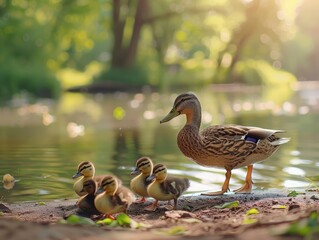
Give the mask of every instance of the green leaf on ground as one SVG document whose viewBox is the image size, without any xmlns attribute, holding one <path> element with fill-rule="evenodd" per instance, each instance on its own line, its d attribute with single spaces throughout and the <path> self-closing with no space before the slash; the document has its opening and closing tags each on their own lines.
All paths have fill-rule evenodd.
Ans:
<svg viewBox="0 0 319 240">
<path fill-rule="evenodd" d="M 215 208 L 222 209 L 228 208 L 229 209 L 239 207 L 239 201 L 234 201 L 232 202 L 227 202 L 221 205 L 218 205 L 214 206 Z"/>
<path fill-rule="evenodd" d="M 3 216 L 4 214 L 1 210 L 0 212 L 0 216 Z"/>
<path fill-rule="evenodd" d="M 127 226 L 127 227 L 131 225 L 131 219 L 128 215 L 124 213 L 121 213 L 117 215 L 116 219 L 120 226 Z"/>
<path fill-rule="evenodd" d="M 242 225 L 246 225 L 253 224 L 258 222 L 258 219 L 256 219 L 247 217 L 243 220 Z"/>
<path fill-rule="evenodd" d="M 46 203 L 42 201 L 38 202 L 36 202 L 36 205 L 46 205 Z"/>
<path fill-rule="evenodd" d="M 79 216 L 77 215 L 73 215 L 69 216 L 66 220 L 66 221 L 60 223 L 73 224 L 90 225 L 95 225 L 95 222 L 88 218 Z"/>
<path fill-rule="evenodd" d="M 275 209 L 285 209 L 288 207 L 284 205 L 273 205 L 272 208 Z"/>
<path fill-rule="evenodd" d="M 186 233 L 186 231 L 185 227 L 181 226 L 176 226 L 171 228 L 167 231 L 164 232 L 167 233 L 169 235 L 182 235 Z"/>
<path fill-rule="evenodd" d="M 250 209 L 246 212 L 247 217 L 249 215 L 259 214 L 259 213 L 258 209 L 254 208 L 252 208 Z"/>
<path fill-rule="evenodd" d="M 117 221 L 110 218 L 106 218 L 101 220 L 100 220 L 96 222 L 96 224 L 101 225 L 110 225 L 113 223 L 111 222 Z"/>
<path fill-rule="evenodd" d="M 290 192 L 287 196 L 288 197 L 295 197 L 300 194 L 296 191 L 294 190 Z"/>
</svg>

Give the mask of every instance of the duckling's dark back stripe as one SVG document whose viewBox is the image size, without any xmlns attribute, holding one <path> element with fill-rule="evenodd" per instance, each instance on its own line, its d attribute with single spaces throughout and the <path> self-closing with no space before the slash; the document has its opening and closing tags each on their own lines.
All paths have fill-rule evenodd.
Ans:
<svg viewBox="0 0 319 240">
<path fill-rule="evenodd" d="M 88 161 L 84 162 L 82 162 L 78 167 L 78 171 L 80 172 L 87 168 L 91 167 L 92 165 L 92 163 Z"/>
<path fill-rule="evenodd" d="M 141 157 L 143 158 L 138 159 L 136 163 L 137 168 L 141 168 L 143 166 L 150 165 L 150 159 L 146 157 Z"/>
<path fill-rule="evenodd" d="M 106 176 L 108 177 L 104 177 L 102 181 L 102 187 L 104 187 L 113 183 L 117 180 L 113 179 L 115 178 L 111 176 Z"/>
<path fill-rule="evenodd" d="M 153 173 L 155 174 L 166 169 L 165 165 L 161 164 L 158 164 L 154 166 Z"/>
</svg>

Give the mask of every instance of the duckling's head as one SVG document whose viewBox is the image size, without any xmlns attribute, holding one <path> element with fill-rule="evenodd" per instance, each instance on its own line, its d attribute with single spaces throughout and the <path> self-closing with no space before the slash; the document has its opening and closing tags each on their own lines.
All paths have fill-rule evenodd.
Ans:
<svg viewBox="0 0 319 240">
<path fill-rule="evenodd" d="M 119 186 L 118 181 L 114 176 L 108 175 L 103 178 L 101 182 L 101 187 L 105 192 L 106 194 L 110 195 L 114 195 L 116 192 Z"/>
<path fill-rule="evenodd" d="M 89 194 L 95 194 L 97 186 L 97 184 L 95 180 L 91 179 L 84 181 L 83 186 L 83 190 Z"/>
<path fill-rule="evenodd" d="M 165 181 L 167 177 L 167 169 L 165 165 L 161 164 L 156 164 L 153 169 L 153 171 L 152 175 L 147 178 L 146 181 L 150 182 L 154 180 L 155 179 L 157 180 L 155 181 L 161 182 Z"/>
<path fill-rule="evenodd" d="M 184 114 L 188 115 L 193 114 L 194 111 L 197 110 L 201 111 L 201 107 L 198 99 L 195 94 L 194 94 L 190 92 L 186 92 L 188 93 L 183 93 L 178 96 L 177 97 L 174 102 L 173 108 L 171 110 L 160 122 L 161 123 L 167 122 L 176 117 L 182 114 Z"/>
<path fill-rule="evenodd" d="M 76 178 L 83 176 L 86 177 L 93 177 L 95 173 L 95 168 L 92 162 L 88 161 L 83 161 L 85 162 L 81 162 L 78 166 L 78 170 L 76 174 L 72 177 L 73 179 Z"/>
<path fill-rule="evenodd" d="M 153 168 L 153 164 L 151 159 L 147 157 L 141 157 L 136 161 L 136 165 L 135 169 L 131 172 L 131 175 L 137 175 L 141 173 L 146 175 L 150 175 L 152 172 Z"/>
</svg>

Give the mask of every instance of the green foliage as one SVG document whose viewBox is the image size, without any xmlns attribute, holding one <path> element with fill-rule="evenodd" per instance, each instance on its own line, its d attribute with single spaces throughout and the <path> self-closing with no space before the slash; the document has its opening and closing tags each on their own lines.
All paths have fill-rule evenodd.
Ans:
<svg viewBox="0 0 319 240">
<path fill-rule="evenodd" d="M 314 212 L 311 213 L 307 219 L 303 219 L 297 222 L 292 223 L 286 230 L 279 234 L 281 235 L 292 236 L 296 236 L 307 237 L 307 239 L 315 239 L 314 237 L 315 233 L 317 235 L 319 234 L 318 213 L 314 211 Z"/>
<path fill-rule="evenodd" d="M 286 196 L 291 197 L 295 197 L 299 195 L 300 194 L 296 191 L 294 190 L 292 191 Z"/>
<path fill-rule="evenodd" d="M 273 68 L 270 64 L 276 63 L 295 73 L 301 68 L 313 73 L 318 70 L 311 63 L 316 63 L 316 54 L 313 61 L 306 61 L 316 49 L 315 39 L 309 36 L 315 36 L 316 31 L 310 32 L 305 31 L 295 35 L 295 9 L 298 5 L 298 1 L 279 1 L 273 0 L 265 1 L 257 0 L 249 1 L 235 0 L 219 1 L 189 0 L 167 1 L 151 1 L 143 7 L 147 9 L 137 14 L 138 6 L 142 1 L 118 1 L 120 11 L 118 24 L 114 25 L 112 1 L 92 1 L 88 0 L 74 1 L 55 1 L 19 0 L 19 1 L 0 1 L 0 28 L 3 32 L 0 36 L 0 85 L 0 98 L 10 99 L 14 94 L 26 91 L 36 96 L 45 97 L 56 97 L 60 90 L 56 79 L 63 69 L 73 69 L 78 73 L 85 72 L 86 67 L 96 61 L 104 67 L 101 75 L 95 81 L 105 80 L 138 86 L 148 84 L 165 88 L 202 86 L 213 81 L 221 83 L 237 80 L 248 84 L 263 85 L 294 82 L 295 78 L 287 72 Z M 317 14 L 309 15 L 298 22 L 301 28 L 315 27 Z M 302 15 L 311 6 L 307 0 Z M 293 51 L 296 46 L 300 46 L 297 53 Z M 140 21 L 135 21 L 136 16 L 141 17 Z M 140 23 L 139 28 L 134 28 L 136 23 Z M 119 41 L 115 41 L 116 32 Z"/>
<path fill-rule="evenodd" d="M 213 206 L 216 208 L 223 209 L 227 208 L 230 209 L 239 207 L 239 201 L 233 201 L 231 202 L 227 202 L 221 205 L 219 205 Z"/>
<path fill-rule="evenodd" d="M 236 66 L 236 73 L 240 81 L 252 85 L 283 85 L 288 86 L 293 83 L 297 81 L 296 77 L 290 73 L 285 71 L 274 68 L 266 62 L 262 60 L 255 60 L 251 59 L 244 61 L 239 62 Z"/>
<path fill-rule="evenodd" d="M 79 216 L 77 215 L 73 215 L 69 216 L 66 220 L 61 220 L 60 223 L 65 224 L 72 224 L 89 225 L 95 225 L 95 222 L 88 218 Z"/>
<path fill-rule="evenodd" d="M 58 96 L 60 87 L 59 84 L 53 75 L 46 69 L 35 63 L 30 63 L 14 61 L 12 59 L 8 59 L 5 64 L 0 64 L 0 100 L 6 100 L 10 98 L 14 95 L 25 91 L 35 96 L 42 97 L 51 97 L 53 98 Z"/>
<path fill-rule="evenodd" d="M 112 68 L 101 74 L 96 81 L 108 81 L 121 83 L 126 84 L 135 85 L 139 86 L 144 85 L 148 83 L 148 78 L 146 70 L 142 67 L 136 66 L 137 67 L 126 68 L 128 69 L 122 68 Z"/>
</svg>

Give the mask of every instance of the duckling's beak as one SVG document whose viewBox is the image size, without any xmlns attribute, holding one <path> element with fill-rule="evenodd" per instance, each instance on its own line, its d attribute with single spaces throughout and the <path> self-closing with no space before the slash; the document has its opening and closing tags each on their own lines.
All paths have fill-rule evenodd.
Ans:
<svg viewBox="0 0 319 240">
<path fill-rule="evenodd" d="M 97 195 L 103 192 L 104 191 L 102 187 L 101 187 L 97 189 L 96 194 Z"/>
<path fill-rule="evenodd" d="M 83 175 L 79 172 L 76 173 L 76 174 L 72 176 L 72 179 L 74 179 L 82 176 Z"/>
<path fill-rule="evenodd" d="M 164 123 L 169 121 L 174 118 L 180 115 L 180 112 L 176 111 L 177 110 L 173 108 L 160 122 L 160 123 Z"/>
<path fill-rule="evenodd" d="M 156 176 L 157 175 L 154 174 L 150 175 L 150 176 L 146 178 L 146 182 L 149 183 L 153 181 L 156 177 Z"/>
<path fill-rule="evenodd" d="M 140 174 L 142 172 L 137 168 L 135 168 L 131 173 L 132 177 L 133 176 Z"/>
</svg>

